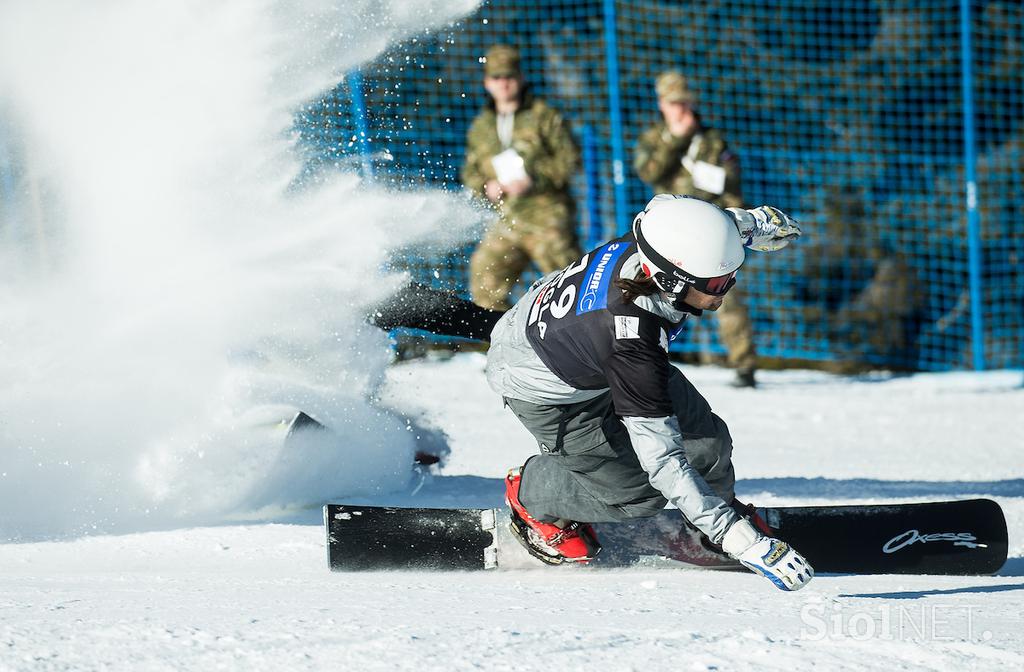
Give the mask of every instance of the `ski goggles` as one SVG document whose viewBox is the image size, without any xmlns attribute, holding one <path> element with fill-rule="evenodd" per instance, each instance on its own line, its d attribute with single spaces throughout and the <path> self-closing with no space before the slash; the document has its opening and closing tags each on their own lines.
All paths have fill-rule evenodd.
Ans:
<svg viewBox="0 0 1024 672">
<path fill-rule="evenodd" d="M 692 287 L 705 294 L 713 296 L 724 296 L 735 284 L 736 270 L 728 274 L 707 279 L 693 278 L 693 282 L 677 281 L 672 290 L 667 292 L 672 306 L 678 310 L 690 311 L 690 307 L 686 302 L 688 287 Z M 659 272 L 663 276 L 662 281 L 667 280 L 668 276 Z M 659 282 L 656 276 L 655 281 Z"/>
<path fill-rule="evenodd" d="M 654 275 L 655 282 L 668 293 L 678 295 L 685 294 L 687 287 L 691 287 L 703 293 L 714 296 L 723 296 L 736 284 L 736 271 L 720 276 L 709 278 L 690 278 L 680 279 L 658 270 Z"/>
<path fill-rule="evenodd" d="M 725 294 L 735 285 L 737 272 L 735 270 L 728 274 L 711 278 L 704 280 L 705 287 L 702 289 L 698 287 L 702 292 L 716 296 L 720 296 Z"/>
</svg>

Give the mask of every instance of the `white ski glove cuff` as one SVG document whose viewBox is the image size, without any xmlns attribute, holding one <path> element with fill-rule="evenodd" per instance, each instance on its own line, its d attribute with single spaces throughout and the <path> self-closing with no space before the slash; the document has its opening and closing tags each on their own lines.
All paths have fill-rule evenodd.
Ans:
<svg viewBox="0 0 1024 672">
<path fill-rule="evenodd" d="M 777 208 L 765 205 L 749 210 L 738 208 L 727 208 L 728 212 L 732 214 L 745 247 L 756 250 L 766 252 L 776 251 L 784 247 L 794 239 L 800 236 L 802 232 L 796 220 Z"/>
<path fill-rule="evenodd" d="M 786 543 L 775 538 L 763 536 L 745 519 L 740 519 L 727 530 L 722 541 L 722 549 L 748 568 L 772 581 L 779 589 L 789 591 L 799 590 L 810 582 L 814 574 L 813 569 L 801 555 Z"/>
</svg>

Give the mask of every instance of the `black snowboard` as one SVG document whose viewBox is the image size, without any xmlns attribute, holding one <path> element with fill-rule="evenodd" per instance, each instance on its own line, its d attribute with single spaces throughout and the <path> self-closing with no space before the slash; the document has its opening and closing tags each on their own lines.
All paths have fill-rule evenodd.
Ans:
<svg viewBox="0 0 1024 672">
<path fill-rule="evenodd" d="M 406 569 L 437 569 L 454 570 L 485 569 L 497 566 L 494 530 L 498 523 L 506 523 L 504 511 L 495 509 L 432 509 L 354 506 L 328 504 L 324 509 L 329 567 L 336 571 Z"/>
<path fill-rule="evenodd" d="M 821 572 L 872 574 L 891 573 L 969 575 L 996 573 L 1006 561 L 1008 549 L 1008 538 L 1005 518 L 998 504 L 992 500 L 976 499 L 947 502 L 865 506 L 804 507 L 767 509 L 764 516 L 779 538 L 790 541 Z"/>
<path fill-rule="evenodd" d="M 960 501 L 916 504 L 765 508 L 760 510 L 778 537 L 792 543 L 820 573 L 978 575 L 996 573 L 1006 560 L 1008 542 L 1005 520 L 998 504 L 989 500 Z M 529 557 L 508 531 L 508 512 L 502 509 L 425 509 L 330 505 L 324 507 L 330 569 L 338 571 L 393 569 L 481 569 L 499 567 L 541 566 L 539 561 Z M 668 510 L 650 519 L 595 526 L 604 548 L 593 564 L 597 566 L 627 566 L 637 564 L 668 564 L 714 569 L 740 569 L 738 563 L 701 543 L 699 534 L 685 523 L 678 511 Z"/>
</svg>

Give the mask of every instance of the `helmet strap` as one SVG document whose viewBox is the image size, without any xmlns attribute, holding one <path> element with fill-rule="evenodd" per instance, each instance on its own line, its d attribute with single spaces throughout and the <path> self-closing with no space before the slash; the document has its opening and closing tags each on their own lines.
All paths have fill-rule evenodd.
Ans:
<svg viewBox="0 0 1024 672">
<path fill-rule="evenodd" d="M 696 316 L 702 315 L 704 311 L 687 304 L 684 300 L 689 290 L 690 286 L 684 286 L 682 293 L 674 294 L 669 293 L 668 296 L 671 297 L 670 303 L 674 309 Z"/>
</svg>

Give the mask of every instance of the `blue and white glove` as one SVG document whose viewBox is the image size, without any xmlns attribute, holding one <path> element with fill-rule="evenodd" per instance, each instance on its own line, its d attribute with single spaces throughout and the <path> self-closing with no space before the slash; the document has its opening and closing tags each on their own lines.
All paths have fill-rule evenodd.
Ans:
<svg viewBox="0 0 1024 672">
<path fill-rule="evenodd" d="M 765 205 L 749 210 L 738 208 L 726 208 L 732 214 L 745 247 L 759 251 L 768 252 L 780 250 L 802 234 L 800 227 L 796 220 L 777 208 Z"/>
<path fill-rule="evenodd" d="M 746 520 L 740 519 L 727 530 L 722 541 L 722 549 L 753 571 L 767 578 L 781 590 L 792 591 L 799 590 L 809 583 L 814 575 L 814 570 L 800 554 L 786 543 L 775 538 L 763 536 Z"/>
</svg>

